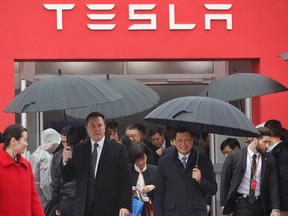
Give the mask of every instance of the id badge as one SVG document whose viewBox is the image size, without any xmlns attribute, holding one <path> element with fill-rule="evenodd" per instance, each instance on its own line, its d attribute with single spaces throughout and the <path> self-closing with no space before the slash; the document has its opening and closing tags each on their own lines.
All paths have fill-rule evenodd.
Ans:
<svg viewBox="0 0 288 216">
<path fill-rule="evenodd" d="M 256 189 L 256 179 L 252 179 L 251 182 L 251 189 L 254 190 Z"/>
</svg>

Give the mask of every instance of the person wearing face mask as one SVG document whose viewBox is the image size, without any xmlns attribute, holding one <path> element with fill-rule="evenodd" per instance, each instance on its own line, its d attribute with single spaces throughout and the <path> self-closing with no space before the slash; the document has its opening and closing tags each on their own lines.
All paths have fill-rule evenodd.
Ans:
<svg viewBox="0 0 288 216">
<path fill-rule="evenodd" d="M 27 130 L 19 124 L 14 124 L 7 127 L 4 132 L 2 137 L 0 133 L 0 143 L 5 143 L 0 145 L 0 215 L 11 216 L 15 216 L 19 215 L 24 216 L 44 216 L 44 212 L 40 202 L 39 197 L 34 182 L 34 178 L 31 165 L 28 161 L 21 156 L 28 145 L 27 138 L 28 140 Z"/>
</svg>

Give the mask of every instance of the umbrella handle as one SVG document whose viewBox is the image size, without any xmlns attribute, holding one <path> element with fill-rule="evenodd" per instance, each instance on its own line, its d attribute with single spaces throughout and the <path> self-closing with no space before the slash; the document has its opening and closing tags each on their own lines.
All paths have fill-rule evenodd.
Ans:
<svg viewBox="0 0 288 216">
<path fill-rule="evenodd" d="M 194 168 L 199 168 L 197 164 L 196 164 Z M 193 181 L 197 182 L 195 178 L 191 178 L 193 179 Z M 198 162 L 198 161 L 197 160 L 197 162 Z M 192 170 L 192 172 L 193 172 L 193 171 Z"/>
</svg>

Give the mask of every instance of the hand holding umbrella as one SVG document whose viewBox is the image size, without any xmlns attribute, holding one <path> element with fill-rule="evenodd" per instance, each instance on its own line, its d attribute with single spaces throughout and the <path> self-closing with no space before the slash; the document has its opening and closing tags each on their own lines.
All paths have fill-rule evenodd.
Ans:
<svg viewBox="0 0 288 216">
<path fill-rule="evenodd" d="M 64 148 L 63 151 L 63 162 L 66 163 L 72 158 L 72 151 L 70 147 L 71 146 L 68 146 Z"/>
<path fill-rule="evenodd" d="M 201 180 L 201 172 L 197 165 L 196 165 L 194 169 L 192 171 L 192 176 L 193 180 L 197 181 L 199 184 Z"/>
</svg>

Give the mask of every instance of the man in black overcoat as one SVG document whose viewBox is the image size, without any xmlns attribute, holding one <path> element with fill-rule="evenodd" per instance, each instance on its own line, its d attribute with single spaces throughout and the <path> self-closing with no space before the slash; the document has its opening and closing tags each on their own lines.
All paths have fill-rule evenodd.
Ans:
<svg viewBox="0 0 288 216">
<path fill-rule="evenodd" d="M 131 194 L 130 167 L 127 152 L 124 146 L 116 142 L 116 141 L 105 138 L 105 122 L 104 115 L 100 113 L 95 112 L 89 114 L 86 119 L 86 126 L 87 132 L 90 138 L 86 143 L 73 147 L 73 153 L 67 148 L 63 150 L 63 162 L 61 168 L 62 175 L 64 180 L 69 181 L 76 179 L 76 216 L 129 216 L 131 207 Z"/>
</svg>

